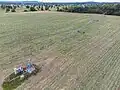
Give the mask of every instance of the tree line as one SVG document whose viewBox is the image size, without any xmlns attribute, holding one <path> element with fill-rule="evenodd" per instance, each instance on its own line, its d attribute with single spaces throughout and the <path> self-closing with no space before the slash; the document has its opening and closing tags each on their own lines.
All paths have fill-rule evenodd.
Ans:
<svg viewBox="0 0 120 90">
<path fill-rule="evenodd" d="M 15 11 L 17 7 L 18 6 L 13 5 L 9 6 L 11 5 L 1 5 L 1 7 L 4 11 L 5 10 L 6 13 L 10 11 L 13 12 L 17 12 Z"/>
<path fill-rule="evenodd" d="M 66 12 L 81 13 L 90 13 L 99 14 L 112 15 L 116 15 L 120 16 L 120 4 L 95 4 L 91 5 L 73 5 L 61 6 L 57 6 L 57 11 L 62 12 Z"/>
<path fill-rule="evenodd" d="M 116 15 L 120 16 L 120 4 L 118 3 L 119 4 L 115 3 L 117 4 L 112 3 L 110 4 L 111 3 L 97 4 L 51 4 L 47 3 L 49 4 L 34 5 L 22 5 L 24 6 L 20 5 L 1 5 L 1 8 L 5 10 L 5 12 L 10 12 L 8 11 L 15 12 L 16 12 L 16 8 L 25 7 L 24 12 L 33 11 L 43 11 L 47 10 L 51 11 L 51 8 L 54 8 L 56 11 L 61 12 L 65 12 L 80 13 L 93 13 L 97 14 L 112 15 Z"/>
<path fill-rule="evenodd" d="M 24 7 L 24 11 L 23 12 L 36 11 L 41 11 L 39 10 L 43 11 L 48 10 L 50 11 L 50 8 L 53 8 L 53 6 L 47 5 L 22 5 L 24 6 L 21 5 L 1 5 L 1 7 L 0 5 L 1 9 L 5 10 L 6 13 L 11 11 L 12 12 L 16 12 L 16 9 L 19 8 L 23 8 Z"/>
</svg>

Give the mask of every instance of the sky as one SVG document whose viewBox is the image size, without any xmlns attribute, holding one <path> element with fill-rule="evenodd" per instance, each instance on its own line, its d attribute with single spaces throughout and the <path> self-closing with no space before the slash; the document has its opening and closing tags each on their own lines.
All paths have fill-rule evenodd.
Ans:
<svg viewBox="0 0 120 90">
<path fill-rule="evenodd" d="M 45 1 L 49 1 L 58 2 L 62 1 L 63 2 L 82 2 L 89 1 L 102 2 L 120 2 L 120 0 L 43 0 Z"/>
<path fill-rule="evenodd" d="M 120 0 L 0 0 L 1 1 L 38 1 L 51 2 L 84 2 L 89 1 L 102 2 L 120 2 Z"/>
<path fill-rule="evenodd" d="M 82 2 L 89 1 L 102 2 L 120 2 L 120 0 L 44 0 L 42 1 L 49 2 Z"/>
</svg>

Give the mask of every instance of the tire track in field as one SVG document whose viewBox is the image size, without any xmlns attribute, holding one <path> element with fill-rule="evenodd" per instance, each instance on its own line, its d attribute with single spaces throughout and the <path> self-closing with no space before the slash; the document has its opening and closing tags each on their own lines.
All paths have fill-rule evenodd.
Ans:
<svg viewBox="0 0 120 90">
<path fill-rule="evenodd" d="M 119 71 L 120 67 L 120 61 L 117 57 L 118 61 L 114 67 L 113 66 L 113 71 L 111 68 L 111 71 L 108 75 L 108 77 L 106 77 L 106 82 L 109 82 L 107 84 L 108 88 L 113 90 L 112 88 L 114 88 L 116 86 L 114 85 L 117 80 L 118 82 L 117 78 L 118 79 L 120 75 L 119 76 L 120 72 L 120 69 Z M 114 90 L 117 90 L 115 88 Z M 120 57 L 119 55 L 118 57 Z M 119 83 L 118 85 L 120 85 Z M 106 74 L 106 76 L 107 76 L 107 75 Z M 110 83 L 110 81 L 111 81 L 111 82 Z"/>
<path fill-rule="evenodd" d="M 109 71 L 104 72 L 104 69 L 106 70 L 106 69 L 110 69 L 108 68 L 109 65 L 112 62 L 112 57 L 109 58 L 110 61 L 105 61 L 105 62 L 103 62 L 101 60 L 103 60 L 104 61 L 104 59 L 101 59 L 100 62 L 98 63 L 98 69 L 97 69 L 98 73 L 95 73 L 97 79 L 98 78 L 97 82 L 96 80 L 94 81 L 94 83 L 92 81 L 91 82 L 89 82 L 90 85 L 89 86 L 93 86 L 90 83 L 92 83 L 94 85 L 94 84 L 100 84 L 100 83 L 97 83 L 100 80 L 100 78 L 104 78 L 105 75 L 106 75 L 107 72 Z M 102 66 L 105 66 L 102 68 Z M 100 73 L 100 72 L 103 72 L 103 73 Z M 108 55 L 106 55 L 108 57 Z M 97 76 L 96 74 L 98 74 Z M 114 47 L 113 50 L 114 50 Z M 95 85 L 98 86 L 98 85 Z M 116 47 L 117 48 L 117 47 Z M 112 54 L 111 54 L 112 55 Z M 99 63 L 100 63 L 100 64 Z M 100 75 L 101 74 L 101 75 Z M 99 75 L 100 75 L 100 76 Z M 95 79 L 95 78 L 94 78 Z M 96 82 L 96 83 L 95 82 Z M 100 86 L 100 85 L 99 86 Z"/>
<path fill-rule="evenodd" d="M 53 76 L 53 74 L 56 74 L 57 73 L 60 72 L 58 71 L 58 72 L 53 72 L 53 74 L 47 74 L 48 76 L 47 77 L 41 78 L 44 79 L 44 78 L 47 78 L 45 80 L 49 81 L 50 78 L 51 78 L 51 76 Z M 39 85 L 40 84 L 40 86 L 42 86 L 42 83 L 44 85 L 46 84 L 45 81 L 43 80 L 43 82 L 42 81 L 40 77 L 40 80 L 38 80 L 38 78 L 36 78 L 39 82 L 38 84 L 35 84 L 36 85 L 35 87 L 37 87 L 37 85 Z M 58 62 L 58 64 L 60 64 L 61 63 L 61 65 L 64 64 L 66 61 L 63 60 L 63 62 Z M 43 72 L 46 72 L 46 70 L 43 69 L 44 70 L 43 72 L 40 72 L 40 76 L 43 76 Z M 50 71 L 47 72 L 50 73 L 50 71 L 52 71 L 56 67 L 50 68 Z M 67 64 L 67 67 L 69 64 Z M 52 63 L 54 63 L 53 61 Z M 59 67 L 59 65 L 57 67 Z M 47 68 L 48 66 L 46 66 Z M 43 89 L 42 87 L 41 89 Z M 56 62 L 57 62 L 57 61 Z M 70 63 L 70 62 L 69 62 Z M 44 82 L 44 83 L 43 82 Z M 41 84 L 40 84 L 41 83 Z M 34 84 L 33 84 L 34 85 Z M 39 89 L 40 89 L 40 88 Z"/>
<path fill-rule="evenodd" d="M 118 76 L 116 79 L 116 81 L 114 85 L 115 87 L 112 88 L 112 90 L 120 90 L 120 72 Z"/>
<path fill-rule="evenodd" d="M 98 37 L 99 38 L 93 37 L 88 41 L 88 40 L 83 41 L 86 43 L 89 42 L 91 42 L 87 44 L 91 44 L 99 42 L 98 41 L 97 39 L 102 39 L 103 37 L 100 38 Z M 104 36 L 106 36 L 110 34 L 110 31 L 106 32 Z M 93 39 L 94 41 L 96 38 L 96 40 L 97 41 L 92 43 Z M 78 49 L 80 48 L 76 48 L 76 50 L 75 48 L 73 52 L 77 50 Z M 82 44 L 80 41 L 78 44 Z M 103 25 L 102 27 L 104 27 Z M 86 44 L 84 44 L 84 45 L 85 45 Z"/>
<path fill-rule="evenodd" d="M 94 38 L 96 37 L 91 38 L 89 42 L 91 43 L 88 43 L 86 47 L 88 47 L 88 45 L 94 45 L 95 46 L 94 44 L 96 44 L 97 47 L 97 44 L 101 42 L 103 41 L 101 40 L 105 40 L 106 42 L 107 38 L 106 36 L 111 37 L 112 34 L 113 36 L 112 32 L 108 31 L 108 33 L 107 31 L 103 37 Z M 120 30 L 115 31 L 118 32 Z M 106 37 L 106 41 L 105 39 Z M 95 40 L 96 38 L 96 42 Z M 100 41 L 99 42 L 99 40 L 100 40 Z M 112 40 L 111 39 L 111 41 L 112 41 Z M 87 42 L 87 41 L 86 40 L 86 42 Z M 95 42 L 92 42 L 93 41 Z M 103 43 L 101 43 L 101 44 L 102 44 Z"/>
<path fill-rule="evenodd" d="M 57 72 L 54 76 L 51 77 L 53 78 L 53 81 L 55 77 L 57 77 L 57 75 L 61 74 L 64 71 L 64 69 L 66 70 L 67 69 L 68 70 L 69 67 L 73 65 L 74 62 L 72 61 L 72 63 L 69 64 L 67 66 L 65 64 L 67 64 L 67 62 L 61 66 L 59 66 L 63 68 L 61 72 Z M 44 89 L 46 87 L 46 85 L 51 84 L 51 80 L 50 80 L 50 82 L 48 80 L 47 83 L 44 83 L 44 85 L 40 85 L 38 88 L 40 88 L 40 86 L 42 86 L 41 89 Z M 51 78 L 50 79 L 51 79 Z"/>
</svg>

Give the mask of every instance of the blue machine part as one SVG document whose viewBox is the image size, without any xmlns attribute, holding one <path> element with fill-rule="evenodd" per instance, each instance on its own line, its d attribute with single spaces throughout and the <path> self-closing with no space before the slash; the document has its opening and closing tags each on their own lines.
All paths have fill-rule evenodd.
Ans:
<svg viewBox="0 0 120 90">
<path fill-rule="evenodd" d="M 17 68 L 17 71 L 18 73 L 23 72 L 23 68 L 20 66 L 21 67 Z"/>
<path fill-rule="evenodd" d="M 31 62 L 30 64 L 29 62 L 27 65 L 27 68 L 31 68 L 32 66 Z"/>
<path fill-rule="evenodd" d="M 28 68 L 27 71 L 28 73 L 32 73 L 32 72 L 31 68 Z"/>
</svg>

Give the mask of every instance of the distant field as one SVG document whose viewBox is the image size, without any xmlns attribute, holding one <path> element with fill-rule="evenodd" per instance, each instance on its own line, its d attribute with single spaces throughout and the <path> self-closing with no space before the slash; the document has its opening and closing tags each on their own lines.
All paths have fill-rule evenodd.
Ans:
<svg viewBox="0 0 120 90">
<path fill-rule="evenodd" d="M 37 64 L 42 66 L 42 71 L 35 76 L 32 77 L 26 81 L 21 86 L 16 89 L 19 90 L 120 90 L 120 17 L 112 16 L 97 15 L 89 14 L 74 14 L 68 13 L 46 12 L 39 12 L 35 13 L 20 13 L 0 14 L 0 71 L 1 69 L 0 76 L 1 81 L 5 76 L 11 73 L 14 67 L 22 63 L 26 62 L 28 58 L 32 58 L 32 61 Z"/>
</svg>

